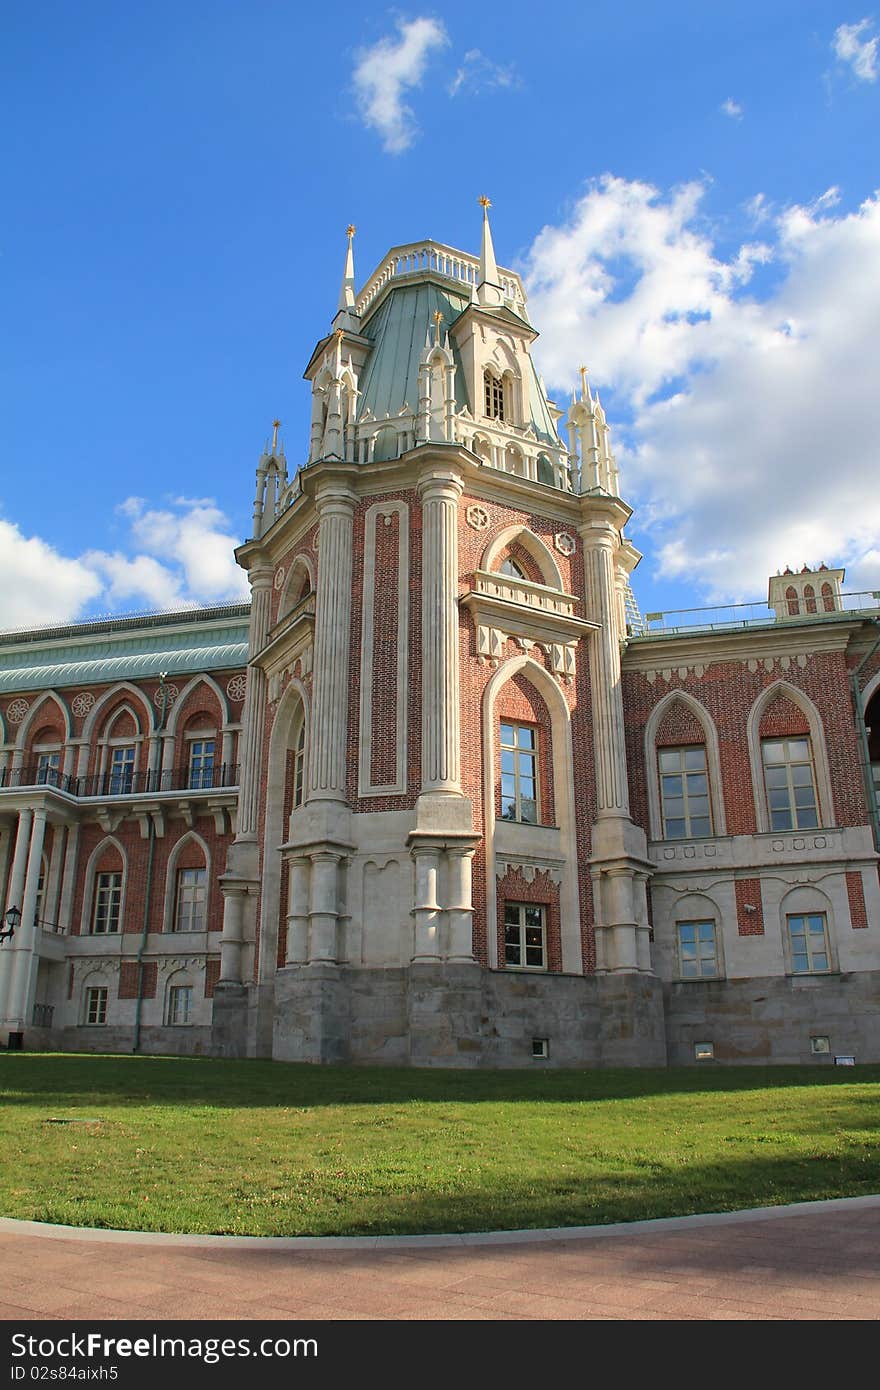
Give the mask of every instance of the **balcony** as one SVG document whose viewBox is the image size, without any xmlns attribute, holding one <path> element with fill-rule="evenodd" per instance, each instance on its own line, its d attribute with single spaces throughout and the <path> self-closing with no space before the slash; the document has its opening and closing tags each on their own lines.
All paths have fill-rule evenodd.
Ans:
<svg viewBox="0 0 880 1390">
<path fill-rule="evenodd" d="M 34 766 L 3 770 L 0 774 L 0 790 L 37 789 L 51 787 L 79 799 L 134 797 L 159 793 L 213 791 L 238 787 L 239 764 L 194 768 L 187 766 L 161 771 L 134 772 L 128 773 L 111 772 L 83 777 L 67 776 L 55 769 L 47 769 Z"/>
<path fill-rule="evenodd" d="M 476 629 L 476 653 L 481 663 L 496 666 L 502 658 L 506 639 L 514 638 L 524 650 L 535 644 L 546 653 L 555 674 L 568 682 L 574 676 L 577 643 L 596 629 L 598 625 L 575 616 L 577 598 L 560 590 L 505 574 L 478 570 L 474 572 L 472 589 L 461 598 L 461 605 L 471 613 Z"/>
</svg>

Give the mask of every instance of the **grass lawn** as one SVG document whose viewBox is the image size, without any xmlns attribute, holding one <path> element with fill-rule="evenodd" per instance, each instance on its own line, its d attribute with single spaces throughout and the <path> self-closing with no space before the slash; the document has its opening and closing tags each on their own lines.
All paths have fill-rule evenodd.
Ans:
<svg viewBox="0 0 880 1390">
<path fill-rule="evenodd" d="M 271 1235 L 438 1232 L 591 1224 L 877 1192 L 880 1188 L 880 1066 L 842 1072 L 818 1067 L 599 1071 L 466 1072 L 325 1068 L 257 1061 L 0 1053 L 0 1214 L 49 1222 L 129 1229 Z"/>
</svg>

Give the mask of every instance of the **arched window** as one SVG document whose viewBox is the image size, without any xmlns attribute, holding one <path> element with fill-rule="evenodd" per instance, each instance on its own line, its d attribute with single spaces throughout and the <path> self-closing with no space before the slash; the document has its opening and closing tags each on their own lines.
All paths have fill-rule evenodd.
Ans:
<svg viewBox="0 0 880 1390">
<path fill-rule="evenodd" d="M 293 809 L 297 808 L 304 803 L 305 783 L 305 719 L 303 714 L 294 747 L 293 788 Z"/>
<path fill-rule="evenodd" d="M 502 562 L 499 567 L 499 572 L 521 580 L 526 580 L 527 576 L 521 566 L 511 556 L 507 556 Z"/>
<path fill-rule="evenodd" d="M 804 589 L 806 612 L 815 614 L 817 611 L 817 606 L 814 587 L 808 584 Z"/>
<path fill-rule="evenodd" d="M 506 417 L 505 404 L 505 392 L 503 380 L 495 376 L 490 370 L 486 368 L 484 375 L 485 415 L 490 419 L 494 419 L 503 423 Z"/>
<path fill-rule="evenodd" d="M 537 456 L 537 481 L 551 486 L 555 484 L 555 479 L 553 466 L 549 457 L 542 453 Z"/>
</svg>

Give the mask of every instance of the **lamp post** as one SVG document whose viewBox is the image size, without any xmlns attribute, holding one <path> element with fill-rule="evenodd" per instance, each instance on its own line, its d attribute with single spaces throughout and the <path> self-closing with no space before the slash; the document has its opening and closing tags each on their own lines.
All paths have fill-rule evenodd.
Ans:
<svg viewBox="0 0 880 1390">
<path fill-rule="evenodd" d="M 4 942 L 13 938 L 16 927 L 19 925 L 22 915 L 21 911 L 18 907 L 13 905 L 7 911 L 4 918 L 6 925 L 6 930 L 0 930 L 0 942 Z"/>
</svg>

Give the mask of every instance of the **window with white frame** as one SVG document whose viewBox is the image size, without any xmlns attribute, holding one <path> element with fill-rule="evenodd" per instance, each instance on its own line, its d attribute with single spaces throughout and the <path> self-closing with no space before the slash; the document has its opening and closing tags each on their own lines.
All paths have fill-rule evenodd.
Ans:
<svg viewBox="0 0 880 1390">
<path fill-rule="evenodd" d="M 500 725 L 501 795 L 501 819 L 532 824 L 538 824 L 538 730 L 532 726 L 502 721 Z"/>
<path fill-rule="evenodd" d="M 680 922 L 676 924 L 678 953 L 679 973 L 682 979 L 716 978 L 720 975 L 717 945 L 716 924 L 711 920 Z"/>
<path fill-rule="evenodd" d="M 177 874 L 176 906 L 174 920 L 174 930 L 179 932 L 204 931 L 206 927 L 207 885 L 207 870 L 203 867 L 181 868 Z"/>
<path fill-rule="evenodd" d="M 497 377 L 487 369 L 484 373 L 485 413 L 488 418 L 497 420 L 503 423 L 505 419 L 505 398 L 504 383 L 502 379 Z"/>
<path fill-rule="evenodd" d="M 122 872 L 102 872 L 97 874 L 95 884 L 95 895 L 92 925 L 92 934 L 106 934 L 117 933 L 120 928 L 120 921 L 122 886 Z"/>
<path fill-rule="evenodd" d="M 89 987 L 86 991 L 84 1018 L 84 1023 L 88 1025 L 106 1025 L 108 990 L 106 986 Z"/>
<path fill-rule="evenodd" d="M 819 823 L 815 780 L 810 739 L 806 737 L 761 740 L 761 751 L 771 831 L 780 831 L 816 828 Z"/>
<path fill-rule="evenodd" d="M 522 568 L 515 559 L 509 556 L 502 561 L 499 567 L 499 572 L 514 578 L 522 580 L 526 580 L 527 576 Z"/>
<path fill-rule="evenodd" d="M 293 783 L 293 807 L 296 808 L 302 805 L 304 800 L 305 746 L 305 720 L 303 716 L 296 741 L 294 756 Z"/>
<path fill-rule="evenodd" d="M 507 967 L 545 971 L 547 967 L 546 910 L 544 906 L 513 902 L 505 902 L 504 907 L 504 962 Z"/>
<path fill-rule="evenodd" d="M 826 915 L 822 913 L 787 915 L 787 926 L 791 956 L 792 973 L 801 974 L 830 972 L 831 968 Z"/>
<path fill-rule="evenodd" d="M 38 784 L 58 785 L 60 772 L 61 755 L 60 749 L 38 752 L 37 771 L 36 780 Z"/>
<path fill-rule="evenodd" d="M 193 987 L 189 985 L 178 985 L 170 987 L 168 997 L 167 1022 L 169 1026 L 189 1025 L 192 1021 L 193 1003 Z"/>
<path fill-rule="evenodd" d="M 121 795 L 130 793 L 133 785 L 135 758 L 135 746 L 114 746 L 111 751 L 108 790 L 108 795 Z"/>
<path fill-rule="evenodd" d="M 705 745 L 658 749 L 658 764 L 660 784 L 663 839 L 675 839 L 712 835 L 712 825 Z"/>
<path fill-rule="evenodd" d="M 215 739 L 199 737 L 190 742 L 188 786 L 192 789 L 209 788 L 213 787 L 215 747 Z"/>
</svg>

